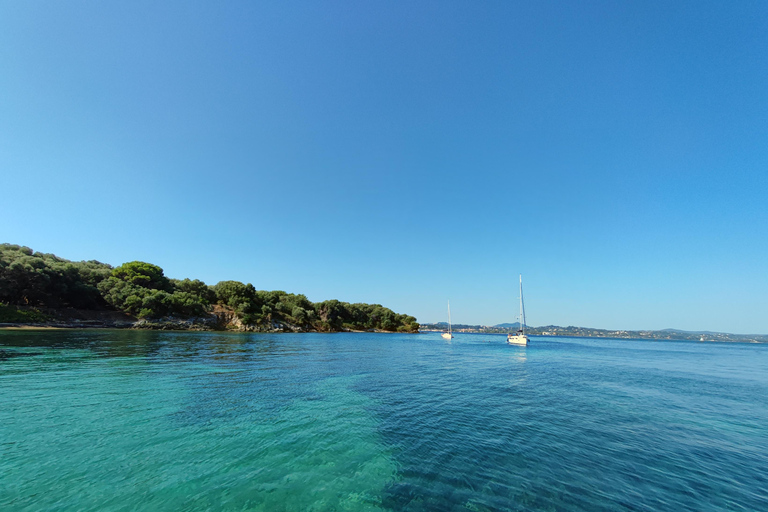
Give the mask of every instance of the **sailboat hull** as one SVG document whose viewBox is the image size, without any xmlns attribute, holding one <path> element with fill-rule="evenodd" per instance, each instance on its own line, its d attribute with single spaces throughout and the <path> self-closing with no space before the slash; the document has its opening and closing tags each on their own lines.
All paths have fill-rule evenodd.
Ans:
<svg viewBox="0 0 768 512">
<path fill-rule="evenodd" d="M 452 339 L 453 338 L 452 334 L 448 333 L 443 333 L 441 334 L 442 338 L 448 339 Z"/>
<path fill-rule="evenodd" d="M 507 344 L 520 345 L 527 345 L 529 341 L 528 337 L 523 334 L 514 335 L 512 334 L 508 334 L 507 339 Z"/>
</svg>

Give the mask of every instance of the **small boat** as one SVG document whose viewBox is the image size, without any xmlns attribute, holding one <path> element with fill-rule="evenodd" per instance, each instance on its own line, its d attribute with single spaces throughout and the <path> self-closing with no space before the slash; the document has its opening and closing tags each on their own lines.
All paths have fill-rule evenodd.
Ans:
<svg viewBox="0 0 768 512">
<path fill-rule="evenodd" d="M 520 307 L 519 328 L 516 333 L 509 333 L 507 336 L 507 343 L 517 345 L 528 345 L 529 339 L 525 332 L 525 315 L 523 299 L 522 278 L 520 274 L 520 293 L 519 297 Z"/>
<path fill-rule="evenodd" d="M 446 339 L 451 339 L 453 338 L 452 333 L 450 311 L 450 304 L 448 300 L 448 323 L 449 327 L 448 332 L 442 332 L 441 336 Z"/>
</svg>

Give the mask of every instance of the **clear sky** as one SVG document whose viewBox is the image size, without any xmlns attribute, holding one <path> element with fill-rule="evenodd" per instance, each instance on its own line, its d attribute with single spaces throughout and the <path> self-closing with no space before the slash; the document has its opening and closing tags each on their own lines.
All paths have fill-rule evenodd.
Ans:
<svg viewBox="0 0 768 512">
<path fill-rule="evenodd" d="M 73 259 L 96 259 L 116 265 L 137 259 L 161 265 L 169 277 L 251 281 L 257 288 L 304 293 L 311 299 L 379 303 L 427 322 L 446 320 L 446 301 L 450 298 L 454 323 L 491 324 L 515 320 L 518 273 L 524 274 L 528 323 L 624 329 L 684 329 L 768 334 L 768 2 L 760 1 L 433 2 L 377 1 L 358 2 L 0 1 L 0 240 Z"/>
</svg>

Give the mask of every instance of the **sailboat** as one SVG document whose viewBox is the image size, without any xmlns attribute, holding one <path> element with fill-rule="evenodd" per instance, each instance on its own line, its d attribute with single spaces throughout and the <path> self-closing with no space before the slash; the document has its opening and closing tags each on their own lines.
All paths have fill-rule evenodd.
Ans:
<svg viewBox="0 0 768 512">
<path fill-rule="evenodd" d="M 520 275 L 520 293 L 519 297 L 520 305 L 520 317 L 519 328 L 516 333 L 509 333 L 507 336 L 507 343 L 517 345 L 527 345 L 530 339 L 525 334 L 525 315 L 523 299 L 522 279 L 522 275 Z"/>
<path fill-rule="evenodd" d="M 448 322 L 449 328 L 448 332 L 442 332 L 441 336 L 446 339 L 451 339 L 453 338 L 451 328 L 450 308 L 450 304 L 448 300 Z"/>
</svg>

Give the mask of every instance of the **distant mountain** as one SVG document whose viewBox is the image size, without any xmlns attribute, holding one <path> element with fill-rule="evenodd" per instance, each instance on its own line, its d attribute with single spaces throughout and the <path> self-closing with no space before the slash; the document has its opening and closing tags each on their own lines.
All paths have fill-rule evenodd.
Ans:
<svg viewBox="0 0 768 512">
<path fill-rule="evenodd" d="M 518 329 L 520 326 L 520 322 L 516 322 L 512 323 L 503 323 L 495 325 L 493 327 L 505 329 Z M 528 327 L 527 324 L 526 327 Z"/>
</svg>

